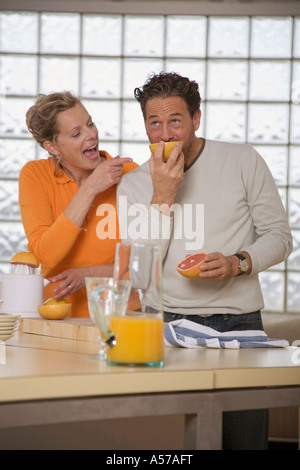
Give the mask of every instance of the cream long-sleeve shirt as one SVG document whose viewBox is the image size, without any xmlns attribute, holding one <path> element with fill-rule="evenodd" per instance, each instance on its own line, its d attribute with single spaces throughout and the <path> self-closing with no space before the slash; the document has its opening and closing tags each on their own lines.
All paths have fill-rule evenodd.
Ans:
<svg viewBox="0 0 300 470">
<path fill-rule="evenodd" d="M 182 184 L 177 194 L 174 206 L 174 217 L 169 217 L 161 214 L 151 206 L 153 188 L 148 162 L 124 176 L 118 188 L 118 204 L 121 240 L 142 241 L 149 240 L 161 244 L 163 252 L 163 302 L 165 311 L 186 314 L 248 313 L 264 308 L 264 303 L 258 277 L 258 273 L 285 260 L 292 250 L 292 239 L 286 214 L 274 180 L 263 158 L 249 144 L 235 144 L 206 140 L 201 154 L 184 173 Z M 176 271 L 176 266 L 188 253 L 221 251 L 225 256 L 242 251 L 248 252 L 252 261 L 252 274 L 235 277 L 222 282 L 209 280 L 184 278 Z"/>
</svg>

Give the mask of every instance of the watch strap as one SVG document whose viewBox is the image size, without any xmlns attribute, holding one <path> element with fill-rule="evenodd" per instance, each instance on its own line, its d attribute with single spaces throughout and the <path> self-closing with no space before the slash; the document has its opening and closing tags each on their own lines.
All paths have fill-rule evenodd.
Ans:
<svg viewBox="0 0 300 470">
<path fill-rule="evenodd" d="M 242 260 L 246 259 L 244 255 L 243 257 L 243 255 L 239 253 L 235 253 L 234 256 L 238 257 L 241 261 Z"/>
<path fill-rule="evenodd" d="M 236 256 L 240 261 L 239 265 L 240 271 L 239 276 L 245 273 L 246 271 L 243 271 L 241 268 L 241 262 L 245 260 L 247 261 L 246 257 L 240 253 L 235 253 L 234 256 Z M 247 270 L 250 268 L 248 266 L 248 269 Z M 248 265 L 248 262 L 247 263 Z"/>
</svg>

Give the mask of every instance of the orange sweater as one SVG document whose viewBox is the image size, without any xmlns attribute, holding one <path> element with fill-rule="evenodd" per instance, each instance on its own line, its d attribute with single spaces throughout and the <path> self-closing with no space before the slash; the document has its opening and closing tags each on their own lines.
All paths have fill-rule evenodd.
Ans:
<svg viewBox="0 0 300 470">
<path fill-rule="evenodd" d="M 114 262 L 116 242 L 120 241 L 116 205 L 116 185 L 97 195 L 88 212 L 82 227 L 78 227 L 69 220 L 63 212 L 70 202 L 78 189 L 77 183 L 65 174 L 60 177 L 54 176 L 55 166 L 53 158 L 51 158 L 28 162 L 22 169 L 19 178 L 19 201 L 23 225 L 28 241 L 28 251 L 35 253 L 41 264 L 41 272 L 47 278 L 58 274 L 67 269 L 81 266 L 105 264 L 110 264 Z M 88 310 L 85 287 L 65 298 L 72 303 L 73 316 L 79 317 L 88 316 Z M 108 230 L 108 212 L 104 209 L 110 209 L 109 229 L 112 230 L 107 238 L 100 240 L 99 235 Z M 139 165 L 132 163 L 126 163 L 123 168 L 123 174 L 132 170 Z M 49 284 L 45 289 L 45 298 L 51 297 L 54 284 Z M 111 156 L 106 152 L 100 151 L 101 155 L 110 160 Z M 102 204 L 110 204 L 106 207 Z"/>
</svg>

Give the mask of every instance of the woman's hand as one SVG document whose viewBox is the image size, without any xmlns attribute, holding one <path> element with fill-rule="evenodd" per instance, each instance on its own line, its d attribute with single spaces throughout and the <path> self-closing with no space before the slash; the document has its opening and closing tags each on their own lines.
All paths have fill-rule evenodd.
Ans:
<svg viewBox="0 0 300 470">
<path fill-rule="evenodd" d="M 116 157 L 115 158 L 101 162 L 84 181 L 81 185 L 68 206 L 64 211 L 65 214 L 76 226 L 81 227 L 93 201 L 96 195 L 104 191 L 113 185 L 119 183 L 122 174 L 123 164 L 125 163 L 132 162 L 132 159 Z"/>
<path fill-rule="evenodd" d="M 69 295 L 74 293 L 80 289 L 85 288 L 85 277 L 93 276 L 94 277 L 112 277 L 113 273 L 113 264 L 107 264 L 109 265 L 104 265 L 86 266 L 73 268 L 66 270 L 59 274 L 48 279 L 50 283 L 58 283 L 53 289 L 54 299 L 60 300 Z"/>
<path fill-rule="evenodd" d="M 87 179 L 84 184 L 88 185 L 90 190 L 93 191 L 95 197 L 99 193 L 104 191 L 113 185 L 119 183 L 122 175 L 123 165 L 126 163 L 132 162 L 132 158 L 122 158 L 118 156 L 112 159 L 104 161 L 98 165 Z"/>
</svg>

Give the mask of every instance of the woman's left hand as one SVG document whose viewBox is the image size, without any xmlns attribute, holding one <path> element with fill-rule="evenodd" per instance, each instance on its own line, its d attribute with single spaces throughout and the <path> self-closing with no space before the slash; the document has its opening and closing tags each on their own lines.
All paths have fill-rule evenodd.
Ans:
<svg viewBox="0 0 300 470">
<path fill-rule="evenodd" d="M 59 274 L 48 279 L 50 283 L 54 283 L 58 284 L 53 288 L 54 297 L 58 300 L 62 299 L 67 296 L 74 293 L 80 289 L 85 288 L 85 277 L 91 276 L 96 277 L 113 277 L 113 264 L 105 264 L 103 265 L 85 266 L 73 268 L 64 271 Z"/>
<path fill-rule="evenodd" d="M 47 279 L 52 283 L 58 283 L 53 289 L 54 297 L 58 300 L 62 299 L 67 296 L 77 291 L 85 286 L 85 282 L 84 278 L 88 275 L 86 267 L 76 267 L 78 268 L 73 268 L 66 270 L 59 274 Z"/>
</svg>

